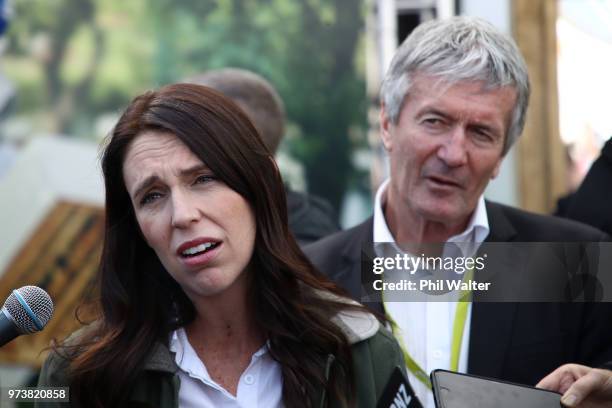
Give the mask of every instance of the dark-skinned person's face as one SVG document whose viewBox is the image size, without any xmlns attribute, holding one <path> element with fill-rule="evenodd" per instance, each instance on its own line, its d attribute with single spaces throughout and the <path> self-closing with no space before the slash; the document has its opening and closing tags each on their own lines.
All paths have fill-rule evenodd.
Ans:
<svg viewBox="0 0 612 408">
<path fill-rule="evenodd" d="M 417 75 L 400 112 L 397 124 L 392 124 L 383 107 L 381 114 L 381 136 L 390 160 L 390 197 L 401 201 L 400 208 L 409 210 L 412 215 L 426 220 L 447 224 L 459 224 L 467 221 L 477 205 L 478 200 L 490 180 L 497 176 L 502 161 L 504 144 L 516 99 L 516 91 L 510 87 L 487 89 L 482 82 L 466 81 L 448 84 L 432 76 Z"/>
</svg>

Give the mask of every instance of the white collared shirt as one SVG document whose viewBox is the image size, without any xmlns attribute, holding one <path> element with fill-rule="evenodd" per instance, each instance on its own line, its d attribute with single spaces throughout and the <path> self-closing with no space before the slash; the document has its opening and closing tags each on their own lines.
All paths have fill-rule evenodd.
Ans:
<svg viewBox="0 0 612 408">
<path fill-rule="evenodd" d="M 402 347 L 407 351 L 415 362 L 428 374 L 435 369 L 450 369 L 452 334 L 457 302 L 385 302 L 385 309 L 387 313 L 397 324 L 400 336 L 397 341 L 403 341 Z M 468 249 L 461 248 L 465 251 L 462 256 L 472 256 L 489 233 L 489 226 L 484 199 L 482 195 L 466 229 L 460 234 L 450 237 L 447 242 L 475 244 Z M 379 188 L 375 197 L 373 226 L 374 230 L 374 243 L 387 242 L 395 242 L 386 222 L 383 211 L 383 198 L 390 180 L 386 180 Z M 409 381 L 417 397 L 422 403 L 424 408 L 435 408 L 432 392 L 408 370 Z M 467 372 L 468 355 L 472 308 L 469 304 L 458 365 L 459 371 L 463 373 Z"/>
<path fill-rule="evenodd" d="M 282 374 L 280 364 L 271 357 L 267 344 L 253 354 L 250 364 L 242 374 L 239 380 L 236 397 L 231 394 L 211 378 L 204 364 L 200 359 L 191 345 L 183 328 L 179 328 L 170 334 L 170 351 L 175 353 L 175 361 L 179 368 L 178 375 L 180 380 L 179 397 L 179 408 L 186 408 L 279 408 L 283 407 L 282 400 Z"/>
</svg>

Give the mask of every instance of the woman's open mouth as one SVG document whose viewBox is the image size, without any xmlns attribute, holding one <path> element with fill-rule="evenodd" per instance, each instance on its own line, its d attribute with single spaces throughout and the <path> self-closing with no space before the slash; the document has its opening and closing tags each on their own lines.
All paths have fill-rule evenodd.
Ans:
<svg viewBox="0 0 612 408">
<path fill-rule="evenodd" d="M 204 253 L 217 247 L 220 243 L 206 242 L 193 247 L 191 247 L 181 252 L 181 256 L 186 257 L 192 257 L 200 255 Z"/>
<path fill-rule="evenodd" d="M 201 238 L 203 239 L 198 239 L 187 242 L 180 245 L 176 252 L 182 262 L 190 266 L 201 266 L 211 261 L 219 251 L 222 244 L 222 241 Z"/>
</svg>

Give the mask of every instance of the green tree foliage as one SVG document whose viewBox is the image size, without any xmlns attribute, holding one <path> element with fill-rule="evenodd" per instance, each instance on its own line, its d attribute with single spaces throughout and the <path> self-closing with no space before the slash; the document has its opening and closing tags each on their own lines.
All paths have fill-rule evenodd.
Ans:
<svg viewBox="0 0 612 408">
<path fill-rule="evenodd" d="M 347 186 L 356 175 L 351 162 L 351 154 L 356 144 L 365 144 L 364 138 L 349 138 L 354 129 L 360 129 L 363 135 L 366 124 L 366 103 L 364 79 L 355 63 L 360 50 L 358 46 L 364 23 L 361 2 L 351 0 L 16 0 L 16 17 L 9 33 L 11 48 L 7 54 L 4 69 L 20 86 L 20 112 L 42 117 L 41 126 L 48 130 L 88 137 L 93 133 L 93 123 L 102 113 L 119 111 L 136 94 L 146 89 L 177 81 L 208 69 L 230 66 L 246 68 L 262 74 L 274 84 L 285 101 L 293 135 L 288 139 L 289 151 L 305 165 L 309 190 L 328 199 L 338 208 Z M 48 46 L 36 55 L 33 44 L 42 37 L 48 39 Z"/>
</svg>

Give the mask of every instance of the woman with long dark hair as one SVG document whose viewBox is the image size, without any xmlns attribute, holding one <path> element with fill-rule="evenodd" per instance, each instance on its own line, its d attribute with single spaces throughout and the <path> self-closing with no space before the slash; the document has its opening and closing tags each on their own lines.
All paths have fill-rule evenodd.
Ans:
<svg viewBox="0 0 612 408">
<path fill-rule="evenodd" d="M 231 101 L 214 91 L 198 85 L 176 84 L 143 94 L 132 101 L 113 130 L 101 160 L 106 189 L 106 228 L 99 277 L 99 318 L 54 348 L 41 373 L 39 386 L 69 386 L 72 407 L 116 407 L 143 404 L 156 407 L 273 407 L 374 406 L 395 366 L 404 366 L 397 343 L 364 308 L 348 300 L 308 262 L 289 232 L 284 191 L 278 169 L 247 117 Z"/>
</svg>

